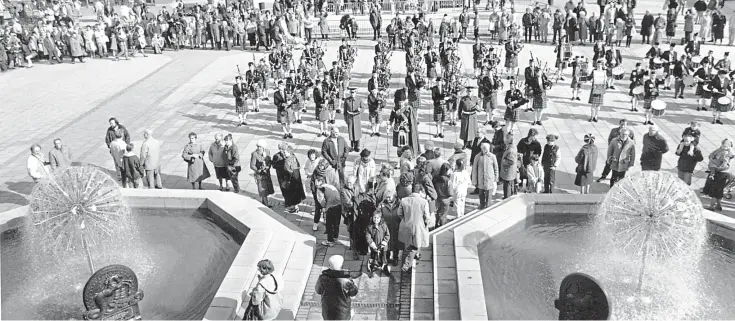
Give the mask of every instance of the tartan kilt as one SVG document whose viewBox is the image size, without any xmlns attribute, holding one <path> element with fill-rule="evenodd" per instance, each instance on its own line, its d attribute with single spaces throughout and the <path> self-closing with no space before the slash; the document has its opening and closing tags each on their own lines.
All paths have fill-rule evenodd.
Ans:
<svg viewBox="0 0 735 321">
<path fill-rule="evenodd" d="M 533 98 L 533 103 L 532 108 L 535 109 L 545 109 L 547 106 L 547 98 L 545 94 L 540 94 L 542 95 L 534 95 Z"/>
<path fill-rule="evenodd" d="M 261 98 L 261 89 L 259 84 L 255 84 L 253 85 L 252 85 L 249 91 L 249 99 L 259 99 L 260 96 Z"/>
<path fill-rule="evenodd" d="M 382 114 L 381 110 L 378 110 L 374 111 L 369 111 L 369 121 L 374 124 L 376 124 L 382 122 Z"/>
<path fill-rule="evenodd" d="M 604 104 L 604 94 L 595 94 L 591 92 L 590 95 L 588 102 L 589 104 L 596 105 L 600 105 Z"/>
<path fill-rule="evenodd" d="M 518 61 L 517 57 L 510 57 L 506 56 L 505 67 L 506 68 L 514 68 L 518 67 Z"/>
<path fill-rule="evenodd" d="M 245 106 L 245 101 L 243 100 L 236 100 L 235 109 L 237 114 L 245 113 L 247 110 Z"/>
<path fill-rule="evenodd" d="M 519 118 L 519 108 L 515 108 L 506 107 L 504 115 L 504 120 L 510 122 L 518 122 Z"/>
<path fill-rule="evenodd" d="M 435 122 L 444 121 L 446 117 L 446 109 L 445 104 L 441 103 L 439 104 L 434 104 L 433 113 L 433 118 Z"/>
<path fill-rule="evenodd" d="M 329 119 L 329 110 L 327 106 L 321 105 L 316 105 L 315 112 L 316 119 L 320 122 L 328 121 Z"/>
<path fill-rule="evenodd" d="M 279 110 L 277 114 L 277 122 L 281 124 L 284 124 L 288 123 L 289 124 L 293 122 L 294 116 L 293 109 L 291 108 L 287 108 L 284 110 Z"/>
<path fill-rule="evenodd" d="M 435 80 L 437 77 L 437 70 L 435 66 L 434 66 L 427 68 L 427 78 L 431 80 Z"/>
<path fill-rule="evenodd" d="M 644 98 L 643 105 L 643 109 L 647 109 L 645 110 L 651 109 L 651 104 L 654 99 L 653 97 L 647 97 L 649 98 Z"/>
<path fill-rule="evenodd" d="M 491 91 L 489 95 L 483 95 L 483 99 L 482 100 L 483 104 L 483 108 L 486 112 L 490 112 L 495 109 L 498 108 L 497 99 L 498 101 L 498 92 L 494 90 L 492 91 Z"/>
</svg>

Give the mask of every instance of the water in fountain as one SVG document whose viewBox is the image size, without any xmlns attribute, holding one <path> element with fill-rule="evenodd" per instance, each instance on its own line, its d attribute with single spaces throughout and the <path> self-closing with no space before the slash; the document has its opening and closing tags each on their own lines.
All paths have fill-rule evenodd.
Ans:
<svg viewBox="0 0 735 321">
<path fill-rule="evenodd" d="M 620 181 L 606 194 L 594 223 L 592 249 L 597 249 L 600 261 L 588 266 L 589 272 L 604 280 L 604 285 L 613 302 L 615 318 L 624 319 L 656 319 L 697 317 L 691 313 L 707 303 L 706 298 L 696 294 L 692 289 L 698 288 L 700 274 L 695 272 L 707 239 L 706 222 L 702 212 L 702 204 L 692 189 L 675 176 L 665 172 L 645 171 Z"/>
</svg>

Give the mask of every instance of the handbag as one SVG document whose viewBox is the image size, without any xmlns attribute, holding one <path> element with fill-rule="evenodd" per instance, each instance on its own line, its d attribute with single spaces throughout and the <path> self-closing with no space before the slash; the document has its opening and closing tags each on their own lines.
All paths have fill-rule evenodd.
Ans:
<svg viewBox="0 0 735 321">
<path fill-rule="evenodd" d="M 277 292 L 272 292 L 262 286 L 259 282 L 257 286 L 263 287 L 263 290 L 265 290 L 265 294 L 263 299 L 260 304 L 256 305 L 252 303 L 252 298 L 250 301 L 244 313 L 242 320 L 263 320 L 263 311 L 271 305 L 270 300 L 270 295 L 273 295 Z M 276 287 L 276 291 L 278 290 L 279 286 L 277 281 L 273 275 L 269 275 L 272 277 Z"/>
</svg>

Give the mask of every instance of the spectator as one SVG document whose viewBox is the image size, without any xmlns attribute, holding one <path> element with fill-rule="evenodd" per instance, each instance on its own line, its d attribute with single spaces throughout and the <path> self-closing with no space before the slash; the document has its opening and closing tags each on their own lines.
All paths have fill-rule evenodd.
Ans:
<svg viewBox="0 0 735 321">
<path fill-rule="evenodd" d="M 215 136 L 215 141 L 211 144 L 208 152 L 209 160 L 213 163 L 215 170 L 216 178 L 218 179 L 220 187 L 220 191 L 230 191 L 227 181 L 228 176 L 227 169 L 227 165 L 224 153 L 224 147 L 223 138 L 222 134 L 218 133 Z"/>
<path fill-rule="evenodd" d="M 316 179 L 317 199 L 322 209 L 326 209 L 326 228 L 327 240 L 322 242 L 322 245 L 330 247 L 334 245 L 334 241 L 339 237 L 339 226 L 342 215 L 342 206 L 341 194 L 337 187 L 328 183 L 323 179 Z M 317 227 L 318 222 L 315 222 L 315 227 Z"/>
<path fill-rule="evenodd" d="M 269 259 L 265 259 L 258 262 L 257 266 L 258 272 L 258 282 L 255 287 L 251 290 L 249 304 L 245 311 L 245 320 L 255 319 L 262 320 L 274 320 L 279 314 L 282 308 L 282 299 L 281 292 L 282 288 L 285 283 L 282 279 L 274 274 L 275 270 L 273 263 Z M 260 316 L 252 315 L 255 311 L 254 307 L 259 307 Z"/>
<path fill-rule="evenodd" d="M 547 142 L 542 153 L 541 163 L 544 171 L 544 193 L 553 193 L 555 182 L 555 170 L 559 162 L 559 146 L 554 143 L 559 137 L 553 134 L 550 134 L 546 136 Z"/>
<path fill-rule="evenodd" d="M 29 176 L 35 181 L 33 182 L 38 182 L 48 176 L 50 172 L 47 163 L 42 154 L 40 145 L 35 144 L 30 147 L 31 154 L 28 159 L 27 164 L 27 169 Z"/>
<path fill-rule="evenodd" d="M 402 268 L 405 273 L 417 265 L 415 260 L 420 258 L 419 253 L 419 249 L 429 246 L 429 233 L 427 223 L 430 219 L 429 204 L 426 198 L 424 186 L 420 184 L 414 184 L 412 188 L 412 194 L 400 200 L 399 214 L 401 220 L 398 238 L 404 245 L 404 255 L 405 259 Z"/>
<path fill-rule="evenodd" d="M 316 293 L 321 295 L 321 302 L 322 316 L 324 320 L 352 320 L 352 298 L 358 294 L 358 288 L 347 272 L 342 270 L 344 259 L 341 255 L 333 255 L 328 260 L 328 269 L 322 272 L 317 281 L 316 286 Z"/>
<path fill-rule="evenodd" d="M 649 126 L 649 132 L 643 136 L 643 144 L 641 154 L 641 170 L 652 170 L 657 171 L 661 169 L 662 157 L 669 149 L 665 138 L 660 134 L 657 125 Z"/>
<path fill-rule="evenodd" d="M 375 174 L 376 168 L 374 160 L 370 157 L 372 153 L 367 149 L 363 149 L 360 153 L 360 159 L 355 160 L 354 169 L 354 174 L 353 174 L 356 178 L 355 192 L 359 194 L 360 193 L 367 190 L 367 186 L 368 182 L 374 178 Z"/>
<path fill-rule="evenodd" d="M 395 198 L 396 194 L 396 184 L 393 178 L 393 171 L 392 167 L 388 164 L 383 164 L 378 175 L 375 179 L 375 188 L 376 202 L 379 204 L 383 203 L 386 199 L 391 199 Z"/>
<path fill-rule="evenodd" d="M 105 139 L 106 145 L 110 148 L 111 141 L 115 140 L 117 130 L 121 131 L 125 144 L 130 143 L 130 137 L 127 128 L 119 123 L 119 122 L 115 117 L 109 119 L 110 126 L 107 130 Z"/>
<path fill-rule="evenodd" d="M 141 165 L 139 157 L 133 152 L 134 144 L 130 143 L 126 145 L 125 153 L 122 159 L 122 183 L 123 187 L 128 188 L 137 188 L 140 186 L 142 177 L 146 174 Z"/>
<path fill-rule="evenodd" d="M 386 223 L 382 220 L 382 216 L 380 212 L 375 212 L 372 216 L 371 224 L 368 226 L 366 236 L 367 242 L 369 249 L 368 272 L 372 274 L 375 270 L 384 272 L 388 277 L 390 274 L 390 267 L 387 263 L 387 257 L 386 257 L 388 246 L 391 236 L 390 231 Z"/>
<path fill-rule="evenodd" d="M 49 153 L 48 161 L 49 163 L 51 172 L 58 173 L 62 172 L 65 169 L 72 164 L 71 155 L 66 145 L 62 145 L 62 140 L 58 138 L 54 140 L 54 147 Z"/>
<path fill-rule="evenodd" d="M 490 205 L 492 198 L 496 191 L 499 174 L 499 169 L 497 161 L 494 154 L 491 153 L 491 148 L 489 143 L 483 143 L 481 147 L 481 153 L 477 155 L 472 167 L 472 184 L 476 186 L 479 190 L 479 198 L 480 204 L 479 208 L 483 209 Z"/>
<path fill-rule="evenodd" d="M 727 185 L 731 183 L 733 178 L 733 174 L 729 173 L 730 161 L 735 157 L 735 153 L 733 150 L 733 143 L 728 139 L 724 139 L 721 144 L 721 146 L 710 154 L 708 166 L 709 174 L 702 192 L 713 199 L 709 208 L 711 211 L 722 211 L 721 201 L 724 195 L 724 191 Z"/>
<path fill-rule="evenodd" d="M 531 163 L 526 166 L 526 171 L 528 176 L 526 189 L 528 193 L 541 193 L 543 190 L 544 172 L 539 162 L 539 156 L 535 154 L 531 156 Z"/>
<path fill-rule="evenodd" d="M 123 181 L 122 171 L 123 167 L 122 158 L 126 152 L 127 144 L 123 138 L 123 134 L 122 130 L 117 130 L 114 134 L 115 139 L 110 143 L 110 153 L 113 159 L 116 171 L 117 177 L 119 181 Z"/>
<path fill-rule="evenodd" d="M 448 163 L 442 157 L 442 153 L 441 148 L 435 148 L 433 154 L 434 152 L 434 158 L 430 160 L 427 160 L 426 165 L 426 172 L 430 174 L 432 178 L 438 176 L 442 166 Z"/>
<path fill-rule="evenodd" d="M 161 143 L 153 137 L 152 130 L 146 129 L 143 134 L 144 140 L 141 145 L 140 156 L 141 164 L 145 171 L 146 183 L 147 187 L 161 189 L 162 185 L 160 159 L 160 151 Z"/>
<path fill-rule="evenodd" d="M 499 179 L 503 184 L 503 199 L 506 199 L 511 196 L 516 194 L 516 181 L 518 178 L 518 171 L 519 165 L 518 154 L 515 147 L 513 145 L 513 135 L 509 135 L 505 137 L 504 149 L 498 165 L 499 169 Z"/>
<path fill-rule="evenodd" d="M 284 205 L 289 213 L 299 213 L 298 205 L 305 199 L 305 194 L 303 184 L 301 179 L 300 164 L 293 152 L 293 147 L 285 141 L 278 145 L 279 152 L 274 155 L 272 159 L 272 165 L 275 170 L 281 191 L 284 198 Z"/>
<path fill-rule="evenodd" d="M 239 176 L 239 172 L 241 171 L 240 158 L 239 151 L 233 140 L 232 134 L 229 134 L 224 137 L 224 151 L 223 149 L 224 157 L 223 155 L 226 164 L 227 174 L 227 178 L 232 184 L 234 193 L 240 193 Z M 303 187 L 301 187 L 302 193 L 303 191 Z"/>
<path fill-rule="evenodd" d="M 692 175 L 697 164 L 703 160 L 703 156 L 701 151 L 698 146 L 694 142 L 694 138 L 687 134 L 679 145 L 676 151 L 676 155 L 679 156 L 677 165 L 678 173 L 678 177 L 688 185 L 691 185 Z"/>
<path fill-rule="evenodd" d="M 466 168 L 466 159 L 457 159 L 455 162 L 455 168 L 450 178 L 450 192 L 452 196 L 452 200 L 456 213 L 456 217 L 458 218 L 464 215 L 465 207 L 465 200 L 467 195 L 467 191 L 471 182 L 470 175 Z"/>
<path fill-rule="evenodd" d="M 201 145 L 197 143 L 197 134 L 193 132 L 188 134 L 189 142 L 184 148 L 182 153 L 182 157 L 187 164 L 187 181 L 192 184 L 192 189 L 195 189 L 195 186 L 198 182 L 199 189 L 202 190 L 201 182 L 205 179 L 210 177 L 210 173 L 204 161 L 205 150 Z"/>
<path fill-rule="evenodd" d="M 445 224 L 446 220 L 446 215 L 449 210 L 451 199 L 450 185 L 449 184 L 451 172 L 451 168 L 448 163 L 443 163 L 438 172 L 433 178 L 433 183 L 437 194 L 436 205 L 436 211 L 435 228 L 438 228 Z"/>
<path fill-rule="evenodd" d="M 575 171 L 576 172 L 575 185 L 580 187 L 580 194 L 589 194 L 589 190 L 591 182 L 593 179 L 593 173 L 596 167 L 598 151 L 595 145 L 595 137 L 591 134 L 586 134 L 584 138 L 585 145 L 583 145 L 575 158 L 577 165 Z"/>
</svg>

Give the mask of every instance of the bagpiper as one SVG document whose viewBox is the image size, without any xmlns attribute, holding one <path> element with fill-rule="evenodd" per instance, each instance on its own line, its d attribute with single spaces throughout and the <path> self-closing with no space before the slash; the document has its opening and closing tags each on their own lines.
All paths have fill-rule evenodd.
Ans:
<svg viewBox="0 0 735 321">
<path fill-rule="evenodd" d="M 433 102 L 433 118 L 436 124 L 436 128 L 437 132 L 434 136 L 436 138 L 444 138 L 443 132 L 444 128 L 443 124 L 445 120 L 446 116 L 447 108 L 447 102 L 450 97 L 444 85 L 443 79 L 440 77 L 436 79 L 436 85 L 431 88 L 431 94 Z"/>
<path fill-rule="evenodd" d="M 261 93 L 262 87 L 261 82 L 265 80 L 264 75 L 261 75 L 259 71 L 255 69 L 255 66 L 253 62 L 248 62 L 248 69 L 245 75 L 245 79 L 249 93 L 248 97 L 251 102 L 253 108 L 249 111 L 255 112 L 259 112 L 259 98 L 261 97 Z"/>
<path fill-rule="evenodd" d="M 247 93 L 247 88 L 242 82 L 242 76 L 236 76 L 235 80 L 236 82 L 233 86 L 232 92 L 235 99 L 235 110 L 238 116 L 239 120 L 238 128 L 240 126 L 247 125 L 246 119 L 247 115 L 247 109 L 245 105 L 245 101 Z"/>
</svg>

